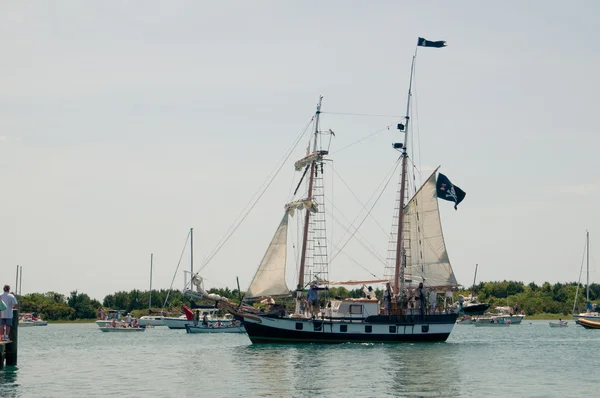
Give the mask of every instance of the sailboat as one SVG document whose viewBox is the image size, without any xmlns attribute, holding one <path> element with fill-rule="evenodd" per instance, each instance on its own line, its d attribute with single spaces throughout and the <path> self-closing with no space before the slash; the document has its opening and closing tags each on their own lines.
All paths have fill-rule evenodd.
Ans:
<svg viewBox="0 0 600 398">
<path fill-rule="evenodd" d="M 143 316 L 139 318 L 138 322 L 140 326 L 145 327 L 149 325 L 154 327 L 157 326 L 166 326 L 163 320 L 163 316 L 147 315 L 148 316 Z M 150 276 L 149 299 L 149 306 L 148 313 L 151 314 L 152 296 L 152 277 L 153 257 L 153 253 L 151 253 L 150 264 Z"/>
<path fill-rule="evenodd" d="M 331 299 L 321 305 L 315 298 L 315 291 L 324 290 L 333 284 L 328 277 L 324 205 L 323 173 L 329 150 L 323 148 L 324 136 L 333 132 L 319 131 L 319 120 L 323 97 L 319 100 L 314 118 L 314 132 L 305 157 L 295 163 L 295 169 L 303 173 L 300 184 L 304 181 L 307 187 L 307 196 L 286 204 L 281 220 L 245 296 L 244 301 L 274 300 L 292 295 L 286 281 L 287 242 L 289 218 L 300 212 L 304 219 L 298 278 L 295 294 L 295 311 L 290 314 L 281 306 L 274 305 L 265 313 L 222 301 L 218 305 L 243 319 L 243 324 L 252 343 L 334 343 L 357 342 L 422 342 L 445 341 L 451 333 L 458 315 L 455 308 L 446 305 L 440 310 L 426 308 L 423 290 L 419 291 L 419 283 L 423 283 L 437 301 L 437 292 L 444 293 L 444 302 L 451 297 L 458 285 L 448 258 L 443 236 L 438 206 L 438 197 L 458 203 L 464 198 L 464 192 L 435 170 L 409 200 L 407 175 L 409 114 L 413 76 L 417 51 L 412 60 L 405 121 L 397 127 L 404 135 L 404 142 L 393 144 L 393 148 L 401 153 L 401 180 L 397 204 L 397 214 L 392 221 L 393 262 L 387 269 L 387 278 L 369 281 L 345 281 L 334 283 L 340 285 L 371 283 L 385 283 L 384 308 L 374 295 L 359 299 Z M 446 42 L 431 42 L 420 38 L 416 47 L 444 47 Z"/>
<path fill-rule="evenodd" d="M 476 279 L 478 264 L 476 264 L 474 280 L 473 285 L 472 292 L 470 297 L 464 298 L 461 296 L 458 297 L 459 308 L 459 312 L 470 316 L 478 315 L 482 315 L 490 308 L 490 304 L 483 303 L 479 303 L 475 294 Z"/>
<path fill-rule="evenodd" d="M 586 285 L 586 312 L 575 314 L 575 310 L 576 306 L 579 289 L 579 283 L 578 285 L 575 297 L 573 308 L 573 317 L 576 323 L 579 324 L 580 319 L 584 319 L 588 321 L 600 322 L 600 312 L 598 312 L 598 306 L 594 309 L 589 297 L 589 289 L 590 285 L 589 278 L 589 255 L 590 251 L 589 246 L 589 231 L 586 231 Z"/>
</svg>

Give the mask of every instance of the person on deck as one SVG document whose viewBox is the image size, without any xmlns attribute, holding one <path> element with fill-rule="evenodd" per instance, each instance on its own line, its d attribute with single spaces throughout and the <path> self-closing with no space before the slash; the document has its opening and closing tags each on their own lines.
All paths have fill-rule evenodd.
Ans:
<svg viewBox="0 0 600 398">
<path fill-rule="evenodd" d="M 307 294 L 307 300 L 309 304 L 309 309 L 312 317 L 314 318 L 318 315 L 319 305 L 319 297 L 316 284 L 313 284 Z"/>
<path fill-rule="evenodd" d="M 425 289 L 422 282 L 421 281 L 417 290 L 416 299 L 419 304 L 420 312 L 421 316 L 425 316 L 426 296 Z"/>
<path fill-rule="evenodd" d="M 202 325 L 204 326 L 208 326 L 208 313 L 206 312 L 203 313 Z"/>
<path fill-rule="evenodd" d="M 0 311 L 0 328 L 1 340 L 5 341 L 9 340 L 9 336 L 10 330 L 13 320 L 13 309 L 16 309 L 18 304 L 16 299 L 14 295 L 10 293 L 10 286 L 6 284 L 3 288 L 3 292 L 0 296 L 0 300 L 2 300 L 6 306 L 6 310 Z"/>
<path fill-rule="evenodd" d="M 367 298 L 372 300 L 375 299 L 376 299 L 376 294 L 372 287 L 373 286 L 369 286 L 367 290 L 368 291 L 367 296 Z"/>
<path fill-rule="evenodd" d="M 429 294 L 429 302 L 430 314 L 434 314 L 436 313 L 437 301 L 437 293 L 436 291 L 432 289 Z"/>
<path fill-rule="evenodd" d="M 386 284 L 383 296 L 384 302 L 385 314 L 390 316 L 391 312 L 391 295 L 392 297 L 390 282 L 386 283 Z"/>
<path fill-rule="evenodd" d="M 200 314 L 200 310 L 196 310 L 194 314 L 193 323 L 195 327 L 197 327 L 199 322 Z"/>
</svg>

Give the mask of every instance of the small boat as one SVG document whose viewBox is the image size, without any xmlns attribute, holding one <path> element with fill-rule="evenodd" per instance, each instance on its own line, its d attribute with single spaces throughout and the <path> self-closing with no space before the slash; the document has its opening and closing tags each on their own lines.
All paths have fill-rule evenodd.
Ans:
<svg viewBox="0 0 600 398">
<path fill-rule="evenodd" d="M 118 325 L 125 324 L 122 319 L 126 311 L 122 310 L 110 310 L 105 315 L 103 311 L 101 316 L 105 319 L 100 319 L 95 322 L 97 326 L 101 328 L 106 327 L 111 325 L 113 319 L 115 319 Z"/>
<path fill-rule="evenodd" d="M 596 321 L 591 321 L 587 319 L 583 318 L 579 318 L 581 319 L 578 319 L 578 324 L 582 326 L 587 329 L 600 329 L 600 322 Z"/>
<path fill-rule="evenodd" d="M 204 325 L 194 326 L 187 323 L 185 326 L 187 333 L 193 333 L 191 334 L 198 333 L 245 333 L 244 327 L 240 325 L 232 326 L 233 324 L 217 326 L 211 327 L 213 326 L 208 326 Z"/>
<path fill-rule="evenodd" d="M 103 332 L 141 332 L 145 331 L 145 328 L 137 327 L 123 327 L 119 326 L 115 327 L 110 326 L 107 326 L 103 327 L 99 327 L 99 329 Z"/>
<path fill-rule="evenodd" d="M 25 313 L 24 315 L 23 313 L 21 319 L 19 319 L 19 327 L 45 326 L 47 326 L 47 322 L 38 317 L 37 318 L 30 313 Z"/>
<path fill-rule="evenodd" d="M 552 327 L 568 327 L 568 322 L 566 321 L 562 321 L 562 320 L 558 322 L 549 322 L 549 326 Z"/>
</svg>

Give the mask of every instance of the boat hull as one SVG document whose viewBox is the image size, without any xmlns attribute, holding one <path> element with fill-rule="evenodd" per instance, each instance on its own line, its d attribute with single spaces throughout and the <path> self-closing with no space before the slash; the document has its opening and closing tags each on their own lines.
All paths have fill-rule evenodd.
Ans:
<svg viewBox="0 0 600 398">
<path fill-rule="evenodd" d="M 99 327 L 99 329 L 103 332 L 119 332 L 123 333 L 136 332 L 141 332 L 145 331 L 145 328 L 138 328 L 130 327 L 126 328 L 122 327 Z"/>
<path fill-rule="evenodd" d="M 46 326 L 49 324 L 45 321 L 32 321 L 30 322 L 27 321 L 23 322 L 19 322 L 19 327 L 27 327 L 42 326 Z"/>
<path fill-rule="evenodd" d="M 163 318 L 163 323 L 170 329 L 185 329 L 186 324 L 193 324 L 193 321 L 185 319 L 186 318 Z"/>
<path fill-rule="evenodd" d="M 166 326 L 164 322 L 162 317 L 147 316 L 143 316 L 139 318 L 138 323 L 140 326 L 144 326 L 144 327 L 149 325 L 154 326 Z"/>
<path fill-rule="evenodd" d="M 479 304 L 474 304 L 466 306 L 462 309 L 462 313 L 466 315 L 482 315 L 489 309 L 490 305 L 491 304 L 487 304 L 481 303 Z"/>
<path fill-rule="evenodd" d="M 583 318 L 579 318 L 581 319 L 578 319 L 578 324 L 582 326 L 587 329 L 600 329 L 600 322 L 596 321 L 591 321 Z"/>
<path fill-rule="evenodd" d="M 200 334 L 205 333 L 245 333 L 245 329 L 242 327 L 217 327 L 195 326 L 189 324 L 185 326 L 187 333 L 196 334 L 196 333 Z"/>
<path fill-rule="evenodd" d="M 244 327 L 253 344 L 278 343 L 289 343 L 293 344 L 304 343 L 336 344 L 354 342 L 390 343 L 415 342 L 439 342 L 447 340 L 452 330 L 457 318 L 456 314 L 426 316 L 422 319 L 413 319 L 421 317 L 383 316 L 372 316 L 362 320 L 320 320 L 264 317 L 254 315 L 244 316 Z"/>
</svg>

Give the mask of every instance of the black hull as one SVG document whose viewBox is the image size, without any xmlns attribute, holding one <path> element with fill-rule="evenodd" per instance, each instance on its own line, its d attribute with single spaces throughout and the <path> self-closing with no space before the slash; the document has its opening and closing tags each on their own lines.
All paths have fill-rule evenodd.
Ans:
<svg viewBox="0 0 600 398">
<path fill-rule="evenodd" d="M 466 307 L 463 308 L 462 312 L 466 315 L 482 315 L 489 309 L 490 305 L 491 304 L 477 304 L 473 305 L 470 305 Z"/>
<path fill-rule="evenodd" d="M 417 342 L 445 342 L 451 333 L 425 333 L 415 334 L 411 332 L 412 328 L 421 328 L 423 324 L 449 324 L 454 325 L 457 315 L 448 315 L 431 317 L 427 316 L 424 320 L 413 322 L 404 317 L 397 317 L 403 319 L 395 319 L 390 322 L 390 317 L 386 316 L 370 317 L 368 324 L 386 323 L 404 328 L 407 332 L 403 333 L 378 334 L 356 333 L 326 332 L 317 332 L 283 329 L 258 323 L 244 322 L 244 326 L 249 337 L 254 344 L 304 344 L 308 343 L 325 344 L 360 343 L 394 343 Z M 318 320 L 316 321 L 303 321 L 307 323 L 313 322 L 323 322 Z"/>
</svg>

